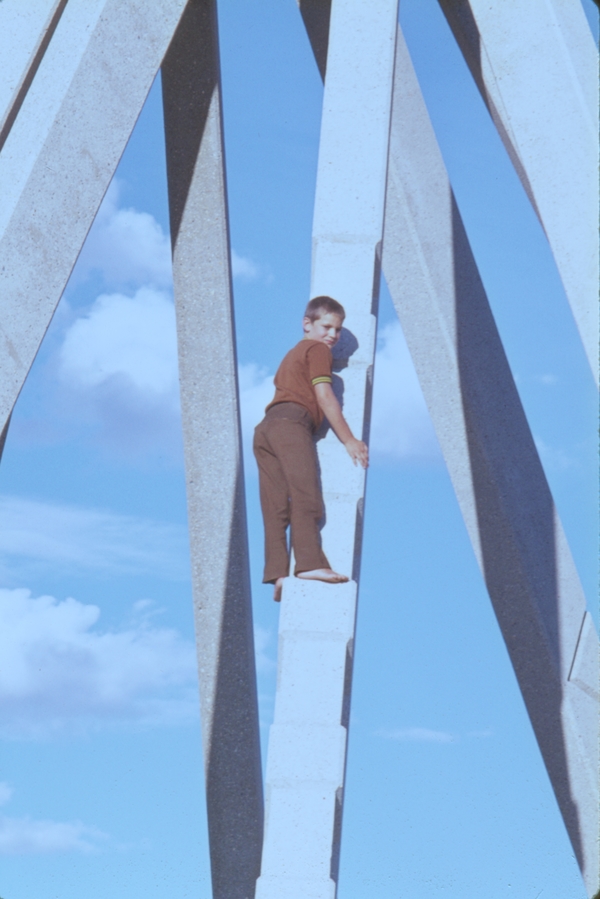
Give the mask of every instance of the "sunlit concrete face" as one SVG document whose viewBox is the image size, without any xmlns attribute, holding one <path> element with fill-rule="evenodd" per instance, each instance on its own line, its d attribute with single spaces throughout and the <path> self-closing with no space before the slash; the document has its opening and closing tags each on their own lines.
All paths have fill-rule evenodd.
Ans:
<svg viewBox="0 0 600 899">
<path fill-rule="evenodd" d="M 598 380 L 598 298 L 599 252 L 597 229 L 599 197 L 598 170 L 598 54 L 580 0 L 526 0 L 498 3 L 481 0 L 439 0 L 517 172 L 547 235 L 594 377 Z"/>
<path fill-rule="evenodd" d="M 141 6 L 132 0 L 93 0 L 66 5 L 44 52 L 25 96 L 20 98 L 18 113 L 2 146 L 0 157 L 0 267 L 4 275 L 0 300 L 0 430 L 4 426 L 19 393 L 162 60 L 185 5 L 185 0 L 169 0 L 157 6 Z M 22 84 L 33 61 L 31 54 L 35 42 L 29 32 L 28 54 L 10 55 L 11 85 Z M 3 15 L 14 13 L 14 4 L 0 3 L 0 29 Z M 5 97 L 3 115 L 6 123 L 6 106 L 16 98 L 14 88 L 10 98 Z M 112 84 L 107 91 L 107 73 Z M 52 13 L 46 3 L 42 11 Z"/>
<path fill-rule="evenodd" d="M 327 520 L 322 532 L 324 549 L 333 568 L 354 578 L 349 584 L 335 586 L 287 579 L 284 584 L 280 625 L 278 682 L 274 723 L 270 733 L 267 769 L 265 842 L 257 891 L 258 899 L 323 899 L 335 896 L 339 856 L 353 642 L 360 560 L 365 472 L 354 464 L 332 431 L 319 434 L 318 449 Z M 347 315 L 339 344 L 334 349 L 334 389 L 343 406 L 344 414 L 356 438 L 368 438 L 368 420 L 376 328 L 378 277 L 378 249 L 382 233 L 397 3 L 390 0 L 373 5 L 334 0 L 331 16 L 313 228 L 311 296 L 330 295 L 344 305 Z"/>
<path fill-rule="evenodd" d="M 551 495 L 453 195 L 402 34 L 398 34 L 382 267 L 412 356 L 453 484 L 513 665 L 552 785 L 590 896 L 598 890 L 598 643 L 575 566 Z"/>
</svg>

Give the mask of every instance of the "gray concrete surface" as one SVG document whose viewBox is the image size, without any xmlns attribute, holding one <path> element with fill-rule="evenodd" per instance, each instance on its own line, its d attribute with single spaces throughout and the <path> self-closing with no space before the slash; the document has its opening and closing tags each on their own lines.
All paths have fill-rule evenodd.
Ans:
<svg viewBox="0 0 600 899">
<path fill-rule="evenodd" d="M 215 1 L 193 0 L 188 5 L 162 68 L 162 75 L 172 244 L 192 571 L 199 672 L 213 894 L 216 899 L 251 899 L 260 867 L 263 819 L 263 800 L 242 455 L 241 449 L 220 95 L 217 27 Z"/>
<path fill-rule="evenodd" d="M 598 889 L 598 639 L 563 531 L 527 423 L 452 192 L 451 187 L 402 34 L 399 29 L 388 171 L 383 268 L 403 327 L 478 561 L 481 567 L 549 775 L 590 896 Z M 328 17 L 323 9 L 315 16 L 311 0 L 298 0 L 320 72 L 324 72 L 323 49 L 327 44 Z"/>
<path fill-rule="evenodd" d="M 506 0 L 496 4 L 486 0 L 439 0 L 475 81 L 549 241 L 596 383 L 598 379 L 598 290 L 599 268 L 598 220 L 599 198 L 598 165 L 598 53 L 580 0 Z"/>
<path fill-rule="evenodd" d="M 327 518 L 322 533 L 325 552 L 334 568 L 353 577 L 349 584 L 335 586 L 289 578 L 284 582 L 279 637 L 279 664 L 274 723 L 270 731 L 266 784 L 266 822 L 261 874 L 257 887 L 257 899 L 330 899 L 336 895 L 342 822 L 343 798 L 352 670 L 352 654 L 360 564 L 365 472 L 357 468 L 332 432 L 323 431 L 317 441 Z M 381 0 L 376 5 L 352 0 L 334 0 L 331 11 L 313 229 L 311 296 L 327 294 L 341 301 L 348 312 L 342 339 L 334 351 L 334 389 L 342 401 L 344 413 L 355 435 L 368 440 L 379 277 L 378 249 L 382 235 L 397 5 L 396 0 Z"/>
<path fill-rule="evenodd" d="M 46 330 L 185 6 L 185 0 L 165 0 L 160 4 L 145 4 L 135 0 L 88 0 L 84 3 L 68 3 L 58 22 L 0 152 L 0 365 L 0 431 L 4 428 Z"/>
<path fill-rule="evenodd" d="M 3 0 L 0 9 L 0 59 L 2 63 L 2 77 L 0 81 L 0 151 L 16 118 L 66 5 L 67 0 L 31 0 L 27 3 L 17 0 Z"/>
<path fill-rule="evenodd" d="M 544 761 L 590 897 L 598 888 L 598 641 L 574 564 L 512 376 L 452 191 L 402 34 L 398 34 L 383 253 L 383 267 L 476 554 L 519 683 Z"/>
</svg>

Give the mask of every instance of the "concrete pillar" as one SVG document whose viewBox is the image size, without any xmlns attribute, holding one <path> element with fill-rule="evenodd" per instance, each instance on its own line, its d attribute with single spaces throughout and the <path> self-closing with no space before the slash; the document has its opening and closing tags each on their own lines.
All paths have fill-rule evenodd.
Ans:
<svg viewBox="0 0 600 899">
<path fill-rule="evenodd" d="M 242 456 L 240 433 L 220 91 L 216 5 L 214 0 L 190 0 L 162 67 L 174 285 L 177 325 L 194 602 L 197 640 L 213 893 L 214 899 L 251 899 L 260 867 L 263 819 L 263 801 Z"/>
<path fill-rule="evenodd" d="M 270 732 L 266 785 L 267 794 L 265 838 L 257 899 L 330 899 L 335 896 L 338 871 L 355 619 L 360 562 L 365 473 L 353 465 L 344 448 L 330 431 L 317 442 L 327 516 L 322 540 L 332 567 L 353 577 L 349 584 L 334 586 L 288 578 L 284 584 L 280 624 L 278 676 L 274 722 Z M 343 404 L 344 413 L 356 437 L 368 438 L 379 275 L 378 252 L 382 234 L 387 154 L 398 0 L 382 0 L 374 5 L 366 0 L 334 0 L 332 6 L 314 215 L 311 296 L 328 293 L 346 307 L 347 317 L 341 340 L 334 352 L 335 389 Z"/>
<path fill-rule="evenodd" d="M 141 4 L 135 0 L 89 0 L 85 3 L 68 3 L 62 12 L 7 135 L 0 156 L 0 269 L 3 278 L 0 294 L 0 432 L 4 428 L 40 344 L 183 11 L 186 0 L 165 0 L 159 4 Z M 0 4 L 0 26 L 5 3 Z"/>
<path fill-rule="evenodd" d="M 404 40 L 398 33 L 383 250 L 383 268 L 422 387 L 463 514 L 567 830 L 590 896 L 598 890 L 598 724 L 598 642 L 575 566 L 553 501 L 454 198 Z"/>
<path fill-rule="evenodd" d="M 594 376 L 598 381 L 598 303 L 599 251 L 597 230 L 599 199 L 598 166 L 598 55 L 580 0 L 504 0 L 499 4 L 484 0 L 439 0 L 482 96 L 548 238 Z"/>
<path fill-rule="evenodd" d="M 36 0 L 32 3 L 24 4 L 19 0 L 3 0 L 0 10 L 0 58 L 2 62 L 2 78 L 0 82 L 0 151 L 19 111 L 66 5 L 67 0 Z"/>
</svg>

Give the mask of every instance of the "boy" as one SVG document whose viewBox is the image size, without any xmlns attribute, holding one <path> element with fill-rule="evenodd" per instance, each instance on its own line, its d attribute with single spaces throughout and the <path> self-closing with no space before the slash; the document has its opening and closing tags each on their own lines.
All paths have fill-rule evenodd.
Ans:
<svg viewBox="0 0 600 899">
<path fill-rule="evenodd" d="M 276 395 L 265 411 L 265 417 L 255 430 L 254 451 L 259 469 L 260 494 L 265 530 L 265 568 L 263 582 L 275 584 L 274 599 L 280 601 L 284 577 L 289 575 L 289 556 L 286 537 L 287 526 L 291 524 L 291 541 L 295 558 L 295 573 L 297 577 L 335 583 L 348 582 L 348 577 L 332 570 L 321 546 L 319 525 L 324 509 L 319 480 L 316 450 L 313 435 L 325 417 L 353 460 L 366 468 L 368 463 L 367 445 L 353 436 L 332 388 L 332 348 L 339 339 L 346 313 L 340 303 L 327 296 L 320 296 L 309 301 L 303 321 L 304 337 L 284 358 L 275 376 Z"/>
</svg>

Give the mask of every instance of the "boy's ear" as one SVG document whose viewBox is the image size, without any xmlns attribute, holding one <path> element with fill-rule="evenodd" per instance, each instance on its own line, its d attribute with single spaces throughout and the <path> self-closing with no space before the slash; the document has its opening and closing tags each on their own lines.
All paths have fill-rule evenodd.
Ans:
<svg viewBox="0 0 600 899">
<path fill-rule="evenodd" d="M 307 316 L 303 316 L 303 327 L 304 331 L 307 331 L 310 327 L 312 323 L 311 319 Z"/>
</svg>

